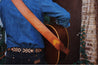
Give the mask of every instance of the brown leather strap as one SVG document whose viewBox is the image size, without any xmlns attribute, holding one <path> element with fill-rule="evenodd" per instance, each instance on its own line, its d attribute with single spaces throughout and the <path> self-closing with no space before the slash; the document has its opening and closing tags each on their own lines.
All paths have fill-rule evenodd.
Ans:
<svg viewBox="0 0 98 65">
<path fill-rule="evenodd" d="M 64 52 L 66 54 L 70 53 L 69 52 L 69 50 L 68 49 L 64 47 L 63 43 L 51 32 L 40 20 L 33 14 L 23 2 L 22 0 L 12 0 L 13 3 L 22 15 L 35 27 L 47 40 L 58 50 L 60 50 Z"/>
</svg>

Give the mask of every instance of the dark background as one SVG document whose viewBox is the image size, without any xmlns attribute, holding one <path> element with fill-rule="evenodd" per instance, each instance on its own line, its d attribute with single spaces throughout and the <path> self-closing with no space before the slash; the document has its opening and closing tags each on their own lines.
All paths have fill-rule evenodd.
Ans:
<svg viewBox="0 0 98 65">
<path fill-rule="evenodd" d="M 75 62 L 79 61 L 80 53 L 80 38 L 79 34 L 81 30 L 81 12 L 82 4 L 82 0 L 52 0 L 54 1 L 67 10 L 71 15 L 71 20 L 70 21 L 71 25 L 68 29 L 69 37 L 69 46 L 70 52 L 69 57 L 68 55 L 65 59 L 64 57 L 64 61 L 61 62 L 64 63 L 68 63 L 66 64 L 73 63 L 77 63 Z M 73 55 L 70 55 L 71 54 Z"/>
</svg>

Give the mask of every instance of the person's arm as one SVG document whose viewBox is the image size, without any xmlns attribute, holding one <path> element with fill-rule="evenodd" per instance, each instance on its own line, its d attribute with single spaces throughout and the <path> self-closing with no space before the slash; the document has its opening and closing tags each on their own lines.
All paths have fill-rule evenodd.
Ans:
<svg viewBox="0 0 98 65">
<path fill-rule="evenodd" d="M 41 11 L 47 15 L 51 17 L 56 17 L 56 21 L 57 19 L 56 23 L 62 25 L 67 28 L 68 27 L 70 26 L 70 21 L 69 23 L 70 17 L 70 13 L 68 12 L 63 8 L 56 3 L 51 0 L 44 0 L 42 1 L 41 2 Z"/>
<path fill-rule="evenodd" d="M 0 4 L 0 18 L 1 16 L 1 2 Z"/>
</svg>

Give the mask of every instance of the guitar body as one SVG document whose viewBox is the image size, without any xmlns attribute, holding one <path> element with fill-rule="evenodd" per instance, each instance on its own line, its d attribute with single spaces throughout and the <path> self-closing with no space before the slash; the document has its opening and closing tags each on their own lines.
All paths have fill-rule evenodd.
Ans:
<svg viewBox="0 0 98 65">
<path fill-rule="evenodd" d="M 48 64 L 60 64 L 58 63 L 62 64 L 62 62 L 66 56 L 65 54 L 60 51 L 56 50 L 56 48 L 53 48 L 55 47 L 51 44 L 45 39 L 44 38 L 45 46 L 45 57 Z M 47 29 L 51 29 L 49 30 L 56 35 L 58 39 L 59 39 L 64 43 L 65 47 L 69 48 L 68 47 L 69 43 L 69 39 L 67 29 L 60 25 L 55 24 L 53 25 L 45 25 L 49 28 Z"/>
</svg>

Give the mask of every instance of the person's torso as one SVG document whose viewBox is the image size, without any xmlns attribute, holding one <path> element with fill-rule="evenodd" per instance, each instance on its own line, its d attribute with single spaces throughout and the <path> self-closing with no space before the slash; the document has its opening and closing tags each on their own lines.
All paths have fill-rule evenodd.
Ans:
<svg viewBox="0 0 98 65">
<path fill-rule="evenodd" d="M 7 37 L 7 43 L 6 41 L 8 48 L 13 47 L 18 47 L 33 48 L 44 48 L 44 44 L 41 34 L 27 21 L 21 14 L 14 5 L 11 1 L 12 0 L 1 0 L 1 6 L 2 10 L 1 19 L 3 23 L 4 27 L 6 31 Z M 42 13 L 40 9 L 40 0 L 23 0 L 26 5 L 37 17 L 38 18 L 42 21 L 43 21 L 43 18 Z"/>
</svg>

